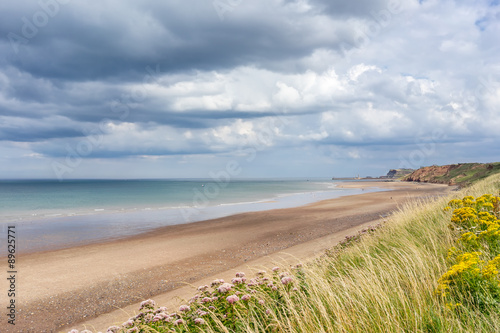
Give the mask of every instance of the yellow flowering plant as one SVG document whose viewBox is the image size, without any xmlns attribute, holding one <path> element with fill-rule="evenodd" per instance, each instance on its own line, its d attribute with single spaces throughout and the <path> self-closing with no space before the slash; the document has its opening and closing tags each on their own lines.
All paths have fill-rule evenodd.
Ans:
<svg viewBox="0 0 500 333">
<path fill-rule="evenodd" d="M 448 301 L 448 305 L 452 304 L 469 305 L 475 306 L 482 310 L 491 309 L 491 305 L 500 306 L 500 278 L 499 274 L 500 264 L 500 221 L 498 217 L 499 198 L 489 194 L 475 198 L 469 195 L 461 200 L 457 199 L 451 200 L 444 210 L 449 211 L 453 207 L 450 228 L 457 231 L 456 247 L 449 248 L 447 259 L 451 267 L 439 278 L 436 293 Z M 455 309 L 457 306 L 446 306 L 450 309 Z"/>
</svg>

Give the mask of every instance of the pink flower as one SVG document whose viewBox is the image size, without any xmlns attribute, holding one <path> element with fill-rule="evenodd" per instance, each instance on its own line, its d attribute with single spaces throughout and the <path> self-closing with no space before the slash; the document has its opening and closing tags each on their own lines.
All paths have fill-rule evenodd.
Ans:
<svg viewBox="0 0 500 333">
<path fill-rule="evenodd" d="M 207 303 L 212 302 L 212 298 L 208 297 L 204 297 L 201 301 L 203 303 Z"/>
<path fill-rule="evenodd" d="M 139 310 L 141 310 L 145 308 L 154 309 L 156 306 L 156 304 L 154 300 L 149 299 L 140 303 L 140 307 Z"/>
<path fill-rule="evenodd" d="M 230 295 L 232 296 L 228 296 L 226 299 L 229 304 L 232 304 L 238 301 L 239 301 L 239 297 L 235 295 Z"/>
<path fill-rule="evenodd" d="M 266 272 L 267 271 L 261 270 L 257 272 L 257 275 L 264 275 Z"/>
<path fill-rule="evenodd" d="M 177 319 L 173 324 L 177 326 L 178 325 L 180 325 L 184 323 L 185 322 L 181 319 Z"/>
<path fill-rule="evenodd" d="M 204 320 L 200 318 L 197 318 L 194 320 L 195 324 L 201 325 L 205 324 L 205 321 Z"/>
<path fill-rule="evenodd" d="M 205 286 L 199 286 L 198 289 L 200 291 L 204 291 L 210 287 L 207 285 L 203 285 Z"/>
<path fill-rule="evenodd" d="M 294 291 L 298 291 L 298 288 L 295 287 L 291 290 Z"/>
<path fill-rule="evenodd" d="M 293 280 L 293 278 L 289 276 L 286 276 L 281 279 L 282 284 L 286 285 L 292 282 Z"/>
<path fill-rule="evenodd" d="M 238 272 L 237 274 L 236 272 L 236 277 L 244 277 L 245 275 L 245 273 L 243 272 Z"/>
<path fill-rule="evenodd" d="M 274 291 L 276 291 L 278 289 L 277 286 L 273 286 L 271 289 Z"/>
<path fill-rule="evenodd" d="M 120 328 L 121 327 L 115 326 L 110 326 L 112 327 L 108 327 L 107 332 L 108 333 L 115 333 L 119 332 Z"/>
<path fill-rule="evenodd" d="M 129 320 L 123 323 L 122 326 L 124 326 L 126 328 L 132 327 L 134 324 L 134 322 L 133 321 L 129 319 Z"/>
<path fill-rule="evenodd" d="M 221 293 L 225 293 L 229 291 L 230 291 L 233 286 L 232 284 L 227 283 L 223 283 L 220 287 L 219 285 L 218 291 Z"/>
<path fill-rule="evenodd" d="M 242 279 L 240 278 L 233 278 L 231 282 L 234 284 L 239 284 L 243 283 Z"/>
<path fill-rule="evenodd" d="M 257 302 L 261 305 L 264 305 L 265 303 L 265 301 L 261 299 L 262 300 L 260 300 Z"/>
<path fill-rule="evenodd" d="M 182 305 L 179 307 L 179 311 L 184 312 L 186 312 L 190 310 L 190 306 L 186 305 Z"/>
<path fill-rule="evenodd" d="M 274 272 L 276 272 L 280 270 L 280 268 L 276 266 L 277 267 L 273 267 L 272 270 Z"/>
<path fill-rule="evenodd" d="M 266 309 L 266 314 L 270 314 L 271 312 L 271 310 L 270 309 Z"/>
<path fill-rule="evenodd" d="M 212 287 L 218 285 L 225 283 L 223 282 L 225 281 L 221 279 L 217 279 L 213 281 L 212 281 L 211 285 Z"/>
<path fill-rule="evenodd" d="M 247 294 L 246 294 L 242 296 L 241 299 L 243 301 L 248 301 L 251 297 L 251 295 Z"/>
</svg>

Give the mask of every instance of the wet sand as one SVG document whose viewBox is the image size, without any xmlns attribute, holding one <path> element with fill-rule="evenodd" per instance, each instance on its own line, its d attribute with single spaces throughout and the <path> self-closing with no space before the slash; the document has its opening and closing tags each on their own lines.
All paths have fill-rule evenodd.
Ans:
<svg viewBox="0 0 500 333">
<path fill-rule="evenodd" d="M 269 266 L 275 261 L 294 263 L 311 257 L 333 246 L 347 235 L 351 235 L 370 224 L 375 224 L 396 209 L 403 202 L 417 198 L 447 194 L 453 188 L 443 185 L 390 182 L 358 182 L 354 183 L 341 183 L 342 187 L 382 187 L 393 191 L 369 193 L 327 200 L 300 207 L 239 214 L 218 219 L 157 229 L 150 232 L 126 239 L 59 250 L 20 255 L 17 260 L 16 303 L 18 312 L 15 327 L 9 325 L 1 332 L 67 332 L 72 328 L 105 330 L 109 326 L 122 323 L 138 309 L 138 302 L 153 297 L 159 304 L 176 305 L 175 295 L 186 299 L 194 294 L 194 289 L 186 284 L 198 285 L 217 277 L 229 279 L 237 269 L 247 271 L 252 267 Z M 1 290 L 8 290 L 7 280 L 1 279 Z M 3 258 L 0 266 L 3 272 L 7 272 L 7 263 Z M 7 298 L 2 296 L 0 306 L 5 309 Z"/>
</svg>

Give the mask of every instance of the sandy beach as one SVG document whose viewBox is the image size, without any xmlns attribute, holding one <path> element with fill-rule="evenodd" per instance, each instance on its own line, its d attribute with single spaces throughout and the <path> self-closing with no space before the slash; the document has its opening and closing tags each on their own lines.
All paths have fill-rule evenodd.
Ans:
<svg viewBox="0 0 500 333">
<path fill-rule="evenodd" d="M 18 310 L 15 327 L 2 324 L 2 332 L 67 332 L 72 328 L 105 331 L 108 326 L 121 323 L 134 314 L 139 302 L 151 297 L 161 305 L 173 306 L 179 302 L 179 298 L 188 298 L 194 294 L 194 287 L 218 277 L 229 279 L 238 270 L 250 272 L 252 268 L 271 265 L 275 262 L 294 263 L 310 258 L 333 246 L 347 235 L 351 235 L 368 225 L 376 224 L 407 200 L 447 194 L 454 188 L 444 185 L 391 182 L 341 183 L 343 187 L 378 187 L 392 190 L 344 197 L 323 201 L 300 207 L 239 214 L 218 219 L 182 225 L 170 226 L 126 239 L 51 251 L 20 255 L 17 260 L 18 272 L 16 305 Z M 6 260 L 2 260 L 0 266 L 3 272 L 8 271 Z M 8 290 L 7 280 L 2 278 L 2 290 Z M 7 305 L 6 298 L 2 296 L 1 305 L 4 310 Z"/>
</svg>

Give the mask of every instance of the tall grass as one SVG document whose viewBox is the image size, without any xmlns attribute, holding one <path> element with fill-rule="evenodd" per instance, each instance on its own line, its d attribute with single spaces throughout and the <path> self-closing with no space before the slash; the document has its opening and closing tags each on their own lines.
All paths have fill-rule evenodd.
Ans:
<svg viewBox="0 0 500 333">
<path fill-rule="evenodd" d="M 279 331 L 288 332 L 500 332 L 500 316 L 497 309 L 486 315 L 473 309 L 452 310 L 446 307 L 443 300 L 435 294 L 438 279 L 447 269 L 446 257 L 448 249 L 454 244 L 454 234 L 449 228 L 450 214 L 442 211 L 451 197 L 408 203 L 395 213 L 383 229 L 371 236 L 363 237 L 360 241 L 341 251 L 330 251 L 328 255 L 304 267 L 307 289 L 300 291 L 300 297 L 288 298 L 286 305 L 290 310 L 288 314 L 278 318 Z M 459 197 L 466 195 L 479 196 L 486 193 L 498 193 L 500 186 L 500 175 L 495 175 L 453 195 Z"/>
<path fill-rule="evenodd" d="M 291 285 L 279 285 L 280 278 L 275 272 L 272 278 L 279 289 L 272 289 L 264 284 L 253 288 L 252 300 L 246 303 L 242 301 L 229 306 L 225 300 L 226 296 L 215 291 L 211 295 L 219 295 L 217 303 L 212 303 L 211 310 L 207 307 L 203 326 L 185 324 L 173 326 L 159 322 L 136 326 L 138 332 L 315 332 L 500 332 L 500 309 L 479 310 L 471 307 L 448 307 L 444 298 L 436 294 L 437 281 L 449 269 L 446 260 L 448 249 L 454 245 L 456 234 L 449 228 L 450 213 L 443 210 L 449 200 L 467 195 L 478 196 L 487 193 L 498 194 L 500 187 L 500 175 L 495 175 L 444 198 L 433 198 L 407 203 L 391 216 L 382 229 L 350 242 L 347 246 L 333 248 L 320 258 L 284 275 L 294 275 L 293 291 Z M 233 293 L 240 296 L 249 290 L 245 283 L 233 285 Z M 195 301 L 191 307 L 198 317 L 201 310 Z M 236 288 L 244 292 L 238 295 Z M 126 328 L 118 332 L 128 332 Z M 262 308 L 257 304 L 266 304 Z"/>
</svg>

